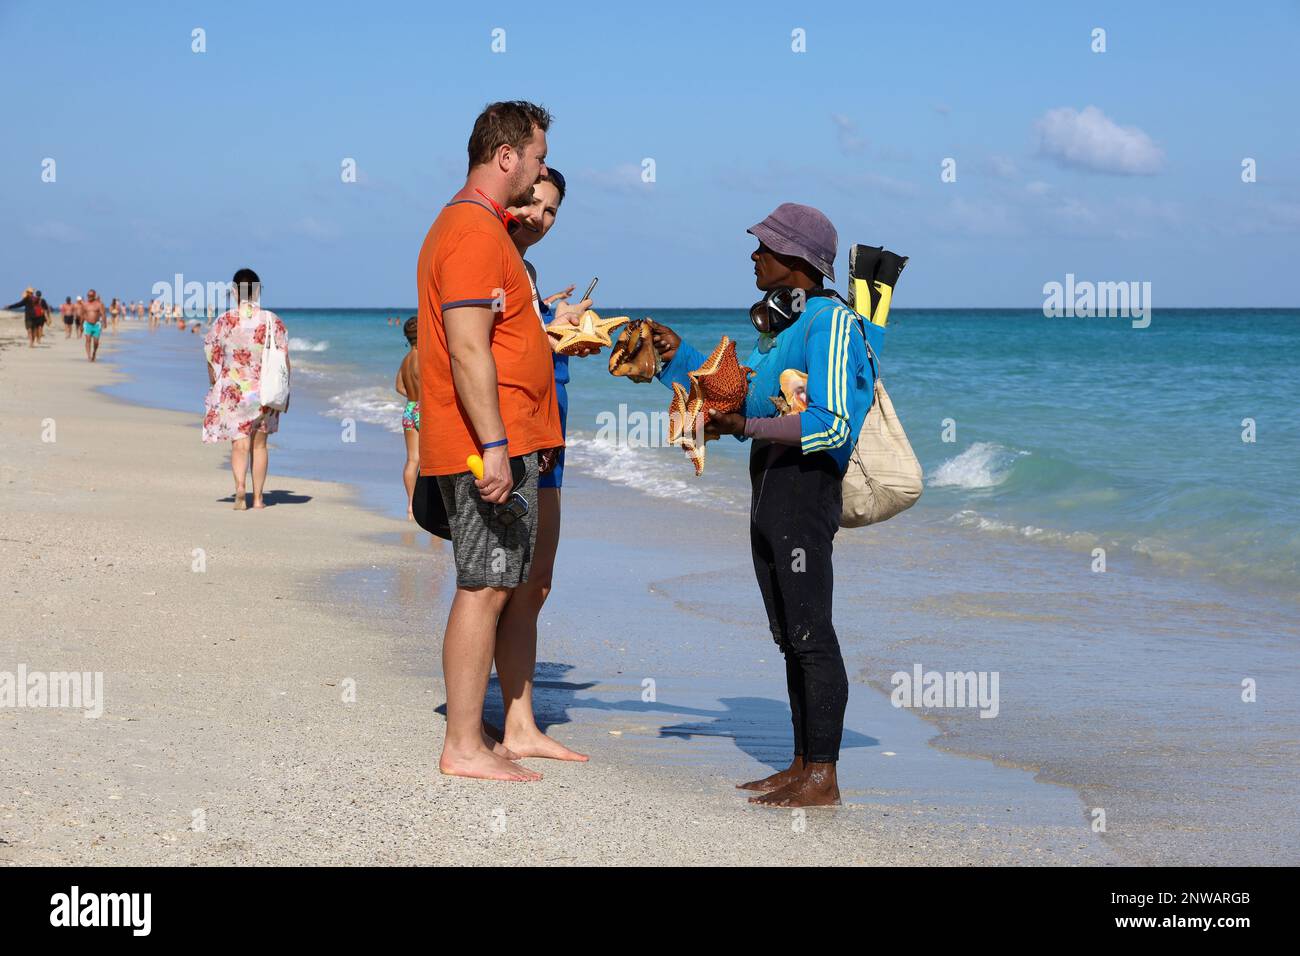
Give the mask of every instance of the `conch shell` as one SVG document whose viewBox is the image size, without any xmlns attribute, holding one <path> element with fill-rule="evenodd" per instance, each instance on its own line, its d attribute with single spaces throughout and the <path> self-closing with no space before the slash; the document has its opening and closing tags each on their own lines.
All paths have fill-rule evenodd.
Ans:
<svg viewBox="0 0 1300 956">
<path fill-rule="evenodd" d="M 713 352 L 700 368 L 688 374 L 692 384 L 689 391 L 678 383 L 673 383 L 674 395 L 669 408 L 669 443 L 681 445 L 694 466 L 697 477 L 703 474 L 706 455 L 706 439 L 701 428 L 697 428 L 698 419 L 709 411 L 734 412 L 743 406 L 748 386 L 750 368 L 739 365 L 734 342 L 724 335 Z"/>
<path fill-rule="evenodd" d="M 652 341 L 652 325 L 649 319 L 630 320 L 614 344 L 609 359 L 609 371 L 613 376 L 627 377 L 634 382 L 643 383 L 651 381 L 660 368 L 660 362 Z"/>
<path fill-rule="evenodd" d="M 781 415 L 797 414 L 807 409 L 808 405 L 806 388 L 809 375 L 795 369 L 785 369 L 779 379 L 781 396 L 769 398 L 776 407 Z"/>
</svg>

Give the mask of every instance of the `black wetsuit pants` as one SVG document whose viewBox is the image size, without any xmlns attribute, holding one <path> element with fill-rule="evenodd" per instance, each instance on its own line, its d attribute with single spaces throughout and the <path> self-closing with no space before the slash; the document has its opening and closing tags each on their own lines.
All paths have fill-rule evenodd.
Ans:
<svg viewBox="0 0 1300 956">
<path fill-rule="evenodd" d="M 832 619 L 833 570 L 832 554 L 841 508 L 841 476 L 834 460 L 826 452 L 804 455 L 799 447 L 756 442 L 751 452 L 751 548 L 756 577 L 765 604 L 772 636 L 784 655 L 794 735 L 794 754 L 812 762 L 835 762 L 838 758 L 848 694 L 847 677 Z"/>
</svg>

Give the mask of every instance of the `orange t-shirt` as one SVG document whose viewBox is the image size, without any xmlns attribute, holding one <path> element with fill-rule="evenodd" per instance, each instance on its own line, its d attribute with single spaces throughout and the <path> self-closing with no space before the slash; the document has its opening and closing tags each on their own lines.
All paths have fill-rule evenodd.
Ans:
<svg viewBox="0 0 1300 956">
<path fill-rule="evenodd" d="M 500 411 L 511 457 L 563 445 L 555 384 L 552 351 L 533 302 L 532 288 L 522 260 L 500 219 L 488 206 L 473 200 L 460 200 L 445 206 L 427 233 L 418 260 L 418 353 L 420 373 L 420 472 L 424 475 L 446 475 L 467 472 L 466 457 L 482 452 L 469 417 L 456 397 L 443 318 L 444 309 L 466 306 L 491 306 L 495 311 L 490 348 L 496 367 Z"/>
</svg>

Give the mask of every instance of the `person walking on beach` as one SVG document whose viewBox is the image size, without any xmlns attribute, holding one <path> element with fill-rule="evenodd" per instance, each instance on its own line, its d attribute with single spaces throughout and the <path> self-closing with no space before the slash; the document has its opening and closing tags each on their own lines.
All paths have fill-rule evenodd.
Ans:
<svg viewBox="0 0 1300 956">
<path fill-rule="evenodd" d="M 22 310 L 24 314 L 24 324 L 29 343 L 29 348 L 34 348 L 38 340 L 38 332 L 44 321 L 42 313 L 42 300 L 32 287 L 28 287 L 19 301 L 4 307 L 8 310 Z"/>
<path fill-rule="evenodd" d="M 72 329 L 74 320 L 73 316 L 74 308 L 71 297 L 65 297 L 65 302 L 60 308 L 62 320 L 65 327 L 65 339 L 70 339 L 72 334 Z"/>
<path fill-rule="evenodd" d="M 38 344 L 42 342 L 44 333 L 47 325 L 51 324 L 51 307 L 48 301 L 45 299 L 41 290 L 36 290 L 35 295 L 40 311 L 40 316 L 41 322 L 37 329 L 37 340 Z"/>
<path fill-rule="evenodd" d="M 551 349 L 533 303 L 528 274 L 508 232 L 515 221 L 505 208 L 531 203 L 534 184 L 545 174 L 546 134 L 552 119 L 545 109 L 524 101 L 490 103 L 476 119 L 468 144 L 469 169 L 465 185 L 440 212 L 426 235 L 417 263 L 421 423 L 420 474 L 436 477 L 449 520 L 457 583 L 443 642 L 443 665 L 447 694 L 447 727 L 438 769 L 445 774 L 511 781 L 536 781 L 541 775 L 510 760 L 518 756 L 483 734 L 482 713 L 488 678 L 500 640 L 499 623 L 515 590 L 528 579 L 536 544 L 538 474 L 562 442 Z M 498 656 L 498 674 L 503 687 L 521 687 L 532 674 L 512 671 L 515 655 Z M 470 456 L 480 456 L 482 477 L 477 479 L 466 463 Z"/>
<path fill-rule="evenodd" d="M 82 339 L 86 308 L 85 302 L 83 296 L 77 296 L 74 306 L 74 314 L 76 329 L 76 334 L 78 339 Z"/>
<path fill-rule="evenodd" d="M 96 290 L 90 289 L 87 294 L 82 313 L 85 351 L 87 359 L 92 362 L 96 361 L 100 342 L 100 338 L 106 316 L 104 304 L 98 297 Z"/>
<path fill-rule="evenodd" d="M 403 478 L 408 500 L 408 521 L 414 521 L 412 504 L 415 486 L 419 475 L 420 381 L 417 345 L 418 331 L 418 318 L 413 316 L 404 324 L 404 332 L 410 349 L 399 365 L 395 385 L 397 393 L 407 399 L 401 419 L 407 455 L 403 470 Z"/>
<path fill-rule="evenodd" d="M 753 369 L 742 413 L 711 413 L 704 427 L 707 438 L 729 433 L 753 441 L 750 457 L 751 501 L 750 537 L 753 563 L 773 639 L 783 652 L 794 737 L 794 755 L 789 768 L 738 787 L 759 792 L 750 802 L 779 807 L 825 806 L 840 803 L 836 771 L 849 685 L 831 615 L 833 592 L 832 548 L 841 512 L 841 482 L 874 393 L 874 374 L 867 357 L 866 335 L 873 336 L 872 349 L 879 352 L 881 327 L 863 322 L 824 282 L 833 280 L 838 235 L 827 217 L 812 207 L 786 203 L 748 231 L 760 241 L 752 257 L 757 287 L 765 292 L 784 290 L 805 303 L 802 309 L 767 308 L 767 298 L 750 312 L 761 341 L 744 364 Z M 658 377 L 665 384 L 690 385 L 688 373 L 702 366 L 706 356 L 682 341 L 670 328 L 655 322 L 652 340 L 665 364 Z M 778 416 L 772 399 L 781 395 L 781 374 L 790 369 L 806 376 L 806 409 Z"/>
<path fill-rule="evenodd" d="M 278 430 L 280 412 L 261 405 L 259 398 L 261 367 L 268 331 L 274 336 L 275 345 L 288 355 L 288 331 L 279 317 L 260 306 L 260 279 L 253 270 L 245 268 L 235 272 L 233 280 L 237 305 L 217 319 L 203 339 L 210 388 L 206 397 L 202 436 L 204 443 L 231 442 L 231 464 L 234 480 L 234 511 L 247 510 L 245 485 L 251 457 L 253 485 L 253 510 L 264 509 L 263 493 L 268 469 L 268 435 Z"/>
</svg>

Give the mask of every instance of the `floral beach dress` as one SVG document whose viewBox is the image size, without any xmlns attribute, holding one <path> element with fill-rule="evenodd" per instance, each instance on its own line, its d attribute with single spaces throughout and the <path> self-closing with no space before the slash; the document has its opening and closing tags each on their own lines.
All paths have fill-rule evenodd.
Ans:
<svg viewBox="0 0 1300 956">
<path fill-rule="evenodd" d="M 274 433 L 278 428 L 279 412 L 262 407 L 258 394 L 262 357 L 269 319 L 277 347 L 288 352 L 288 340 L 286 326 L 274 313 L 261 308 L 259 304 L 246 302 L 224 314 L 213 323 L 204 340 L 206 358 L 215 375 L 215 381 L 206 398 L 202 438 L 205 443 L 215 443 L 249 437 L 255 431 Z"/>
</svg>

